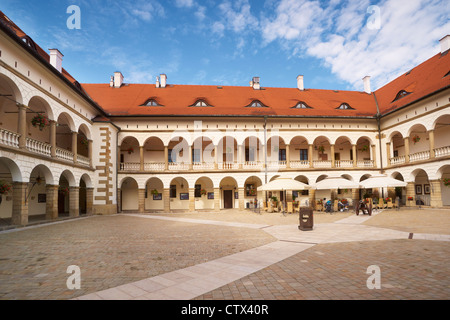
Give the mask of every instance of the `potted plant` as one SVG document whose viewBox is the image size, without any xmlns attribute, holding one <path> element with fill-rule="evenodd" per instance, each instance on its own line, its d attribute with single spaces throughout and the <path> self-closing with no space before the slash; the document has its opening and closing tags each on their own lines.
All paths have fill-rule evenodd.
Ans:
<svg viewBox="0 0 450 320">
<path fill-rule="evenodd" d="M 12 191 L 12 186 L 9 184 L 3 181 L 0 181 L 0 204 L 2 201 L 2 196 L 3 194 L 7 194 Z"/>
<path fill-rule="evenodd" d="M 134 152 L 134 149 L 131 147 L 130 147 L 125 151 L 129 152 L 127 153 L 130 154 Z"/>
<path fill-rule="evenodd" d="M 369 150 L 369 146 L 367 145 L 363 145 L 360 150 L 361 152 L 365 152 Z"/>
<path fill-rule="evenodd" d="M 444 178 L 442 179 L 444 186 L 449 187 L 450 187 L 450 179 L 448 178 Z"/>
<path fill-rule="evenodd" d="M 157 189 L 153 189 L 152 191 L 151 189 L 151 194 L 154 195 L 158 195 L 159 193 Z"/>
<path fill-rule="evenodd" d="M 418 135 L 414 135 L 416 136 L 413 136 L 412 141 L 413 139 L 414 144 L 415 144 L 420 141 L 420 137 Z"/>
<path fill-rule="evenodd" d="M 89 143 L 87 139 L 83 137 L 82 137 L 81 141 L 80 141 L 83 146 L 88 147 Z"/>
<path fill-rule="evenodd" d="M 205 189 L 201 189 L 200 193 L 201 191 L 201 195 L 206 195 L 207 194 L 207 190 Z"/>
<path fill-rule="evenodd" d="M 325 150 L 324 146 L 322 145 L 318 147 L 318 152 L 321 154 L 323 154 Z"/>
<path fill-rule="evenodd" d="M 59 193 L 65 196 L 69 195 L 69 188 L 67 187 L 59 187 Z"/>
<path fill-rule="evenodd" d="M 42 113 L 38 113 L 37 115 L 32 118 L 31 122 L 34 127 L 38 127 L 41 132 L 47 125 L 48 127 L 50 123 L 48 118 Z"/>
<path fill-rule="evenodd" d="M 411 196 L 406 199 L 409 201 L 414 201 L 414 197 L 411 197 Z"/>
</svg>

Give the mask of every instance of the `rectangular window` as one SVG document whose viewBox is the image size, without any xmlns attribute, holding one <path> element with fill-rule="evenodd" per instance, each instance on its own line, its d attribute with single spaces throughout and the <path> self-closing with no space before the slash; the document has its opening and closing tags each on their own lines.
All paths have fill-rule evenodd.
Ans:
<svg viewBox="0 0 450 320">
<path fill-rule="evenodd" d="M 286 161 L 286 149 L 280 149 L 279 152 L 279 161 Z"/>
<path fill-rule="evenodd" d="M 192 162 L 195 163 L 199 163 L 201 162 L 200 155 L 200 151 L 202 150 L 198 149 L 193 149 L 192 154 Z"/>
<path fill-rule="evenodd" d="M 201 197 L 201 186 L 200 184 L 196 184 L 195 187 L 194 193 L 194 197 L 197 198 Z"/>
<path fill-rule="evenodd" d="M 170 185 L 170 198 L 174 198 L 178 197 L 175 195 L 177 194 L 176 189 L 176 185 Z"/>
<path fill-rule="evenodd" d="M 308 149 L 300 149 L 300 160 L 307 161 L 308 159 Z"/>
</svg>

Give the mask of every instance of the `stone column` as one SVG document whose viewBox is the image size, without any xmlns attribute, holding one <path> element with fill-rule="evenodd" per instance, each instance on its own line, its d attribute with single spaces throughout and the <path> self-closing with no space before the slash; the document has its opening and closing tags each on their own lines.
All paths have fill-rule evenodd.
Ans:
<svg viewBox="0 0 450 320">
<path fill-rule="evenodd" d="M 430 151 L 430 159 L 434 159 L 435 157 L 435 143 L 434 130 L 431 130 L 427 133 L 429 133 L 429 137 Z"/>
<path fill-rule="evenodd" d="M 75 163 L 77 163 L 77 139 L 78 133 L 76 132 L 72 132 L 72 143 L 73 161 Z"/>
<path fill-rule="evenodd" d="M 144 146 L 140 146 L 139 149 L 140 147 L 140 171 L 143 172 L 144 170 Z"/>
<path fill-rule="evenodd" d="M 28 184 L 20 182 L 13 182 L 13 193 L 12 198 L 13 196 L 12 211 L 12 225 L 28 225 L 28 205 L 25 200 L 26 200 L 28 188 Z"/>
<path fill-rule="evenodd" d="M 56 157 L 56 128 L 57 122 L 53 120 L 51 120 L 50 123 L 50 137 L 51 153 L 51 157 L 54 158 Z"/>
<path fill-rule="evenodd" d="M 117 212 L 120 213 L 122 212 L 122 204 L 121 189 L 119 188 L 117 188 Z"/>
<path fill-rule="evenodd" d="M 195 189 L 193 188 L 189 188 L 189 212 L 194 212 L 195 210 Z"/>
<path fill-rule="evenodd" d="M 263 165 L 263 169 L 264 168 L 267 166 L 266 161 L 266 144 L 261 145 L 262 147 L 262 159 L 259 160 L 262 161 Z"/>
<path fill-rule="evenodd" d="M 238 188 L 239 206 L 239 210 L 241 210 L 241 211 L 245 209 L 244 197 L 245 191 L 243 187 L 242 188 Z M 234 194 L 233 196 L 233 202 L 234 200 Z"/>
<path fill-rule="evenodd" d="M 79 215 L 79 187 L 69 187 L 69 216 L 72 217 L 78 217 Z"/>
<path fill-rule="evenodd" d="M 26 117 L 26 113 L 28 108 L 25 105 L 21 104 L 18 107 L 19 111 L 18 118 L 18 131 L 17 129 L 19 136 L 19 148 L 26 148 L 27 127 L 26 122 L 27 121 Z"/>
<path fill-rule="evenodd" d="M 413 182 L 408 182 L 406 188 L 406 199 L 408 199 L 408 197 L 411 197 L 415 200 L 411 201 L 406 200 L 406 206 L 415 206 L 416 202 L 415 191 L 415 183 Z"/>
<path fill-rule="evenodd" d="M 360 200 L 359 197 L 359 189 L 352 189 L 352 200 L 353 204 L 352 202 L 354 208 L 356 208 L 355 205 L 356 207 L 356 202 Z"/>
<path fill-rule="evenodd" d="M 286 168 L 290 168 L 290 145 L 288 144 L 286 144 Z"/>
<path fill-rule="evenodd" d="M 193 156 L 192 158 L 193 152 L 193 145 L 188 147 L 189 155 L 188 164 L 189 162 L 189 170 L 193 171 Z"/>
<path fill-rule="evenodd" d="M 220 189 L 218 188 L 214 188 L 214 211 L 220 211 Z"/>
<path fill-rule="evenodd" d="M 46 185 L 46 219 L 49 220 L 54 220 L 58 218 L 58 197 L 59 185 Z"/>
<path fill-rule="evenodd" d="M 308 194 L 308 198 L 309 206 L 315 210 L 316 209 L 315 202 L 315 196 L 316 190 L 314 189 L 309 189 Z"/>
<path fill-rule="evenodd" d="M 88 157 L 90 162 L 90 167 L 93 167 L 93 140 L 88 140 Z M 118 151 L 119 157 L 118 166 L 120 166 L 120 148 L 118 148 L 119 152 Z"/>
<path fill-rule="evenodd" d="M 94 192 L 94 188 L 86 188 L 86 215 L 91 215 L 93 214 L 93 210 Z"/>
<path fill-rule="evenodd" d="M 353 163 L 353 167 L 356 168 L 357 166 L 357 159 L 356 146 L 354 143 L 352 146 Z"/>
<path fill-rule="evenodd" d="M 218 147 L 216 144 L 214 147 L 214 169 L 216 169 L 217 171 L 218 167 Z"/>
<path fill-rule="evenodd" d="M 245 143 L 241 144 L 243 145 L 238 145 L 238 159 L 239 169 L 242 169 L 243 167 L 243 163 L 245 160 Z"/>
<path fill-rule="evenodd" d="M 391 143 L 389 142 L 386 143 L 387 159 L 387 165 L 390 166 L 391 164 Z"/>
<path fill-rule="evenodd" d="M 331 161 L 331 167 L 334 168 L 335 168 L 335 145 L 333 144 L 330 145 Z"/>
<path fill-rule="evenodd" d="M 310 166 L 310 168 L 313 168 L 313 145 L 311 144 L 309 144 L 308 155 L 308 159 Z"/>
<path fill-rule="evenodd" d="M 169 170 L 168 169 L 168 146 L 164 146 L 164 151 L 165 167 L 165 171 Z"/>
<path fill-rule="evenodd" d="M 430 205 L 433 207 L 441 207 L 443 206 L 441 188 L 441 181 L 439 180 L 430 180 L 430 186 L 431 190 L 430 199 Z"/>
<path fill-rule="evenodd" d="M 165 213 L 169 213 L 170 211 L 170 189 L 164 188 L 163 193 L 164 211 Z"/>
<path fill-rule="evenodd" d="M 138 209 L 139 213 L 144 213 L 145 209 L 145 189 L 138 189 Z"/>
<path fill-rule="evenodd" d="M 410 150 L 409 145 L 409 137 L 405 137 L 404 139 L 405 151 L 405 162 L 408 163 L 409 163 Z"/>
<path fill-rule="evenodd" d="M 374 144 L 375 145 L 371 145 L 372 152 L 372 156 L 373 166 L 374 168 L 377 167 L 376 160 L 376 145 Z"/>
</svg>

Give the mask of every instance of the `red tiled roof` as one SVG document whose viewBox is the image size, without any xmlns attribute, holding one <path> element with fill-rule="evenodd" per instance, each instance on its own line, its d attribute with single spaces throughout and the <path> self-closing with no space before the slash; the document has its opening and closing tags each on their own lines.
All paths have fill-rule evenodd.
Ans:
<svg viewBox="0 0 450 320">
<path fill-rule="evenodd" d="M 376 112 L 376 106 L 373 96 L 363 92 L 308 89 L 301 91 L 296 88 L 264 88 L 255 91 L 252 87 L 228 86 L 184 85 L 168 85 L 164 88 L 157 88 L 152 84 L 126 84 L 119 88 L 114 88 L 107 84 L 81 84 L 89 96 L 94 100 L 108 113 L 114 116 L 143 115 L 205 115 L 210 116 L 214 115 L 223 116 L 231 115 L 248 116 L 262 116 L 266 115 L 275 116 L 326 116 L 349 117 L 374 116 Z M 198 99 L 204 99 L 213 107 L 191 107 Z M 298 109 L 292 108 L 299 102 L 305 102 L 311 109 Z M 160 106 L 141 106 L 151 98 L 155 99 Z M 344 102 L 349 104 L 355 110 L 336 110 Z M 267 107 L 247 107 L 253 100 L 257 100 Z"/>
<path fill-rule="evenodd" d="M 450 75 L 445 76 L 450 70 L 450 50 L 443 53 L 439 53 L 387 84 L 381 88 L 375 91 L 381 114 L 385 114 L 392 111 L 407 105 L 413 102 L 439 90 L 450 86 Z M 410 93 L 399 99 L 394 101 L 398 93 L 403 90 Z"/>
</svg>

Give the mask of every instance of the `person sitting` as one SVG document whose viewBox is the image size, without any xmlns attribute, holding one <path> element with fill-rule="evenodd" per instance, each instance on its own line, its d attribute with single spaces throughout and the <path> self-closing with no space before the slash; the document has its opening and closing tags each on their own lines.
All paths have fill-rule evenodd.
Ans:
<svg viewBox="0 0 450 320">
<path fill-rule="evenodd" d="M 328 200 L 326 203 L 326 212 L 330 212 L 331 214 L 332 210 L 332 207 L 331 200 Z"/>
</svg>

